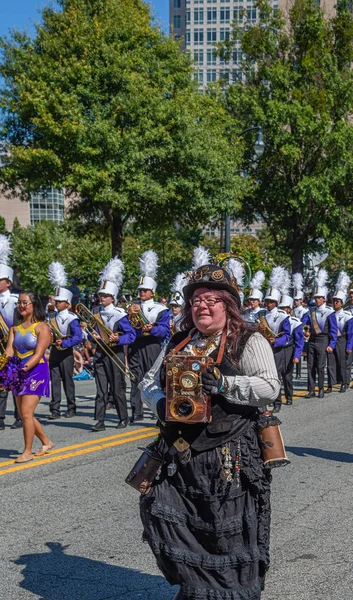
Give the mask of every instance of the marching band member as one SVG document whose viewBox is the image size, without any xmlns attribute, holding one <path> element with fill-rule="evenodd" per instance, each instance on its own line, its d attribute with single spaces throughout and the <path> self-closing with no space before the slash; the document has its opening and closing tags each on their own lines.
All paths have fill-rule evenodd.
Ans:
<svg viewBox="0 0 353 600">
<path fill-rule="evenodd" d="M 269 280 L 269 286 L 264 300 L 267 311 L 263 321 L 259 326 L 260 331 L 266 331 L 266 327 L 271 333 L 266 337 L 272 346 L 279 379 L 282 380 L 285 368 L 285 355 L 284 348 L 290 341 L 291 329 L 289 319 L 286 312 L 277 307 L 281 297 L 280 291 L 285 275 L 283 267 L 279 266 L 272 270 Z M 274 412 L 279 412 L 282 403 L 281 396 L 281 390 L 278 397 L 274 403 Z"/>
<path fill-rule="evenodd" d="M 172 335 L 180 331 L 180 325 L 182 318 L 182 309 L 184 306 L 183 287 L 187 284 L 187 279 L 184 273 L 177 274 L 171 287 L 172 294 L 171 299 L 169 303 L 170 307 L 170 330 Z"/>
<path fill-rule="evenodd" d="M 8 333 L 6 334 L 17 321 L 16 309 L 19 295 L 10 292 L 10 288 L 13 280 L 14 272 L 12 268 L 8 266 L 11 253 L 11 247 L 9 239 L 4 235 L 0 235 L 0 343 L 2 347 L 1 354 L 4 354 L 6 348 Z M 5 390 L 0 390 L 0 431 L 5 430 L 5 420 L 8 392 Z M 13 395 L 15 421 L 11 427 L 13 429 L 22 427 L 22 422 L 16 404 L 15 398 Z"/>
<path fill-rule="evenodd" d="M 291 338 L 289 343 L 283 347 L 284 355 L 284 360 L 283 383 L 286 400 L 285 405 L 292 405 L 293 389 L 293 374 L 294 364 L 298 365 L 300 361 L 304 346 L 305 340 L 301 320 L 291 314 L 293 306 L 293 298 L 287 294 L 283 294 L 278 306 L 288 314 L 291 330 Z"/>
<path fill-rule="evenodd" d="M 108 391 L 110 386 L 112 397 L 112 401 L 116 408 L 119 419 L 117 429 L 125 428 L 128 424 L 125 372 L 117 366 L 117 362 L 125 366 L 125 358 L 124 345 L 132 344 L 135 340 L 136 334 L 129 320 L 125 310 L 114 305 L 117 300 L 123 279 L 124 263 L 117 256 L 109 261 L 101 275 L 99 292 L 100 305 L 94 308 L 93 313 L 97 321 L 97 332 L 92 334 L 94 339 L 103 341 L 105 338 L 103 326 L 112 332 L 109 338 L 109 346 L 117 360 L 105 352 L 101 344 L 97 345 L 95 365 L 95 375 L 97 390 L 95 405 L 95 418 L 97 422 L 90 430 L 96 432 L 105 431 L 105 417 L 108 401 Z"/>
<path fill-rule="evenodd" d="M 63 265 L 58 262 L 52 262 L 49 266 L 49 279 L 51 283 L 55 288 L 54 299 L 56 311 L 50 312 L 48 316 L 48 323 L 54 333 L 54 340 L 51 348 L 49 362 L 51 385 L 50 420 L 55 420 L 61 417 L 60 411 L 61 397 L 61 383 L 63 383 L 64 391 L 67 401 L 67 411 L 64 416 L 68 418 L 74 417 L 76 413 L 75 386 L 73 378 L 74 364 L 73 347 L 82 342 L 82 333 L 77 315 L 69 311 L 72 298 L 72 293 L 66 288 L 67 282 L 67 274 Z"/>
<path fill-rule="evenodd" d="M 141 276 L 138 288 L 139 292 L 139 303 L 132 303 L 129 309 L 129 316 L 133 323 L 139 325 L 135 327 L 136 335 L 136 341 L 129 346 L 129 366 L 135 377 L 131 384 L 131 402 L 132 412 L 131 423 L 138 420 L 143 420 L 143 405 L 141 399 L 141 394 L 138 386 L 147 372 L 152 366 L 160 352 L 161 344 L 170 337 L 170 322 L 169 311 L 165 305 L 155 302 L 153 298 L 157 287 L 156 277 L 158 268 L 158 255 L 152 250 L 148 250 L 139 258 Z"/>
<path fill-rule="evenodd" d="M 263 294 L 261 289 L 265 280 L 265 274 L 262 270 L 258 270 L 255 274 L 253 278 L 250 283 L 251 290 L 248 299 L 250 302 L 250 307 L 245 310 L 243 314 L 243 318 L 248 322 L 254 323 L 258 315 L 259 311 L 261 311 L 261 303 L 263 299 Z"/>
<path fill-rule="evenodd" d="M 335 347 L 337 340 L 338 330 L 337 323 L 334 311 L 331 307 L 326 306 L 326 299 L 328 291 L 326 284 L 328 276 L 326 269 L 319 269 L 318 273 L 315 279 L 316 284 L 314 296 L 313 296 L 316 306 L 303 316 L 302 320 L 303 326 L 310 325 L 310 333 L 304 333 L 304 336 L 309 339 L 308 350 L 308 393 L 305 398 L 315 397 L 315 379 L 316 371 L 318 376 L 319 398 L 324 398 L 324 381 L 326 361 L 327 355 L 332 353 Z"/>
<path fill-rule="evenodd" d="M 327 367 L 328 373 L 328 386 L 324 393 L 330 393 L 334 384 L 341 383 L 341 387 L 339 391 L 343 394 L 349 388 L 353 354 L 353 317 L 351 313 L 343 309 L 347 296 L 347 292 L 350 279 L 345 271 L 341 271 L 338 278 L 336 290 L 332 298 L 338 330 L 337 343 L 332 353 L 328 354 L 328 363 Z"/>
<path fill-rule="evenodd" d="M 303 288 L 303 275 L 300 273 L 293 274 L 294 297 L 293 295 L 294 303 L 294 316 L 302 320 L 302 317 L 309 312 L 309 309 L 303 306 L 304 295 Z"/>
<path fill-rule="evenodd" d="M 304 279 L 302 273 L 293 273 L 294 298 L 294 307 L 293 311 L 295 317 L 301 320 L 303 316 L 309 312 L 308 308 L 303 306 L 304 295 L 303 288 Z M 301 357 L 299 361 L 296 365 L 296 378 L 301 379 Z M 308 344 L 304 337 L 304 348 L 306 355 L 307 353 L 305 346 Z"/>
</svg>

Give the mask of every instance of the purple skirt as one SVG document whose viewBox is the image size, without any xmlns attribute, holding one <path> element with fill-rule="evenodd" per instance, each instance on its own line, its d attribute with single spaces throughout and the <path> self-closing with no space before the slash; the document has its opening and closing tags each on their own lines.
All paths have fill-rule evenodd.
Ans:
<svg viewBox="0 0 353 600">
<path fill-rule="evenodd" d="M 27 372 L 25 383 L 21 385 L 18 389 L 14 390 L 15 396 L 30 395 L 50 397 L 50 375 L 48 363 L 44 357 L 43 358 L 44 362 L 41 362 Z M 29 358 L 22 360 L 21 365 L 25 365 Z"/>
</svg>

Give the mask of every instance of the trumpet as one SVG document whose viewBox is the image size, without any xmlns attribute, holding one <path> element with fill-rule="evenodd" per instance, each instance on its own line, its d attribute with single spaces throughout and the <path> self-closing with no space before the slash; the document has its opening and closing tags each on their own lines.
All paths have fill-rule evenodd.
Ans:
<svg viewBox="0 0 353 600">
<path fill-rule="evenodd" d="M 276 334 L 269 326 L 264 315 L 260 315 L 259 317 L 255 319 L 255 324 L 258 325 L 258 329 L 261 334 L 268 340 L 272 338 L 277 338 L 281 336 L 282 332 Z"/>
<path fill-rule="evenodd" d="M 63 350 L 65 349 L 60 346 L 55 346 L 55 342 L 58 340 L 66 339 L 64 338 L 67 337 L 63 335 L 58 327 L 56 326 L 55 321 L 55 317 L 53 317 L 48 319 L 48 324 L 50 331 L 51 337 L 50 341 L 50 345 L 52 345 L 56 347 L 57 350 Z"/>
<path fill-rule="evenodd" d="M 138 305 L 138 301 L 137 303 L 136 301 L 131 303 L 127 306 L 128 317 L 132 326 L 136 329 L 142 329 L 146 324 L 150 324 L 149 320 L 147 319 L 140 308 L 138 312 L 133 312 L 130 310 L 133 304 L 134 305 Z M 150 333 L 145 331 L 142 333 L 145 337 L 146 336 L 150 335 Z"/>
<path fill-rule="evenodd" d="M 308 339 L 310 337 L 311 331 L 311 326 L 309 325 L 304 325 L 303 327 L 303 331 L 305 339 Z"/>
<path fill-rule="evenodd" d="M 113 332 L 102 322 L 82 303 L 78 303 L 76 307 L 76 313 L 81 319 L 83 321 L 87 323 L 87 333 L 94 337 L 96 345 L 108 356 L 121 372 L 127 376 L 130 380 L 134 380 L 135 376 L 130 369 L 126 367 L 125 362 L 120 359 L 113 351 L 112 344 L 109 339 Z M 96 326 L 102 339 L 97 339 L 94 335 L 96 333 Z"/>
<path fill-rule="evenodd" d="M 0 354 L 4 354 L 5 353 L 9 335 L 9 329 L 4 320 L 1 314 L 0 317 Z"/>
</svg>

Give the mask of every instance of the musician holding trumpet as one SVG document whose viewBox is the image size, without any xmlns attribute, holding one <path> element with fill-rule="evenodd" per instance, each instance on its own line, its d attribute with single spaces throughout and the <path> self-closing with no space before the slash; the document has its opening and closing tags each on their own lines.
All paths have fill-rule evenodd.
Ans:
<svg viewBox="0 0 353 600">
<path fill-rule="evenodd" d="M 60 419 L 61 415 L 60 411 L 61 397 L 61 383 L 63 383 L 64 391 L 67 401 L 67 411 L 64 416 L 67 418 L 75 417 L 76 411 L 75 386 L 73 378 L 74 362 L 73 347 L 82 342 L 82 333 L 77 315 L 69 311 L 72 298 L 72 293 L 66 288 L 67 282 L 67 274 L 63 265 L 58 262 L 52 262 L 49 266 L 49 279 L 55 288 L 54 300 L 56 310 L 48 314 L 48 323 L 52 333 L 52 341 L 49 361 L 51 384 L 50 420 Z"/>
<path fill-rule="evenodd" d="M 159 355 L 162 342 L 170 338 L 170 319 L 169 312 L 166 306 L 153 300 L 157 285 L 156 278 L 158 267 L 158 255 L 152 250 L 147 250 L 140 258 L 140 269 L 141 275 L 139 287 L 139 302 L 131 304 L 129 308 L 129 318 L 136 332 L 136 341 L 129 346 L 129 365 L 135 377 L 132 382 L 131 393 L 131 401 L 132 413 L 131 422 L 143 420 L 143 407 L 139 385 L 145 375 L 152 366 Z"/>
<path fill-rule="evenodd" d="M 124 309 L 115 306 L 123 279 L 124 263 L 116 257 L 109 261 L 101 275 L 101 284 L 98 293 L 101 305 L 94 308 L 92 316 L 95 324 L 95 330 L 89 327 L 90 335 L 97 343 L 95 367 L 95 377 L 97 389 L 95 411 L 96 424 L 90 430 L 94 432 L 105 431 L 105 417 L 108 400 L 108 384 L 110 384 L 114 403 L 119 419 L 117 429 L 126 428 L 128 423 L 125 374 L 126 376 L 124 346 L 133 343 L 136 337 L 136 333 L 130 322 Z M 80 304 L 77 309 L 80 314 Z"/>
</svg>

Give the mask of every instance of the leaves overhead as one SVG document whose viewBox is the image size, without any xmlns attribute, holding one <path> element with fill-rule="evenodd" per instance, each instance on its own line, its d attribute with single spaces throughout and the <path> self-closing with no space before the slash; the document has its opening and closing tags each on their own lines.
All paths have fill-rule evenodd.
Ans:
<svg viewBox="0 0 353 600">
<path fill-rule="evenodd" d="M 4 113 L 1 136 L 9 150 L 8 164 L 1 170 L 0 182 L 9 189 L 20 189 L 25 199 L 29 192 L 50 185 L 65 187 L 68 193 L 78 194 L 81 200 L 74 210 L 92 221 L 104 223 L 111 232 L 113 251 L 120 251 L 124 226 L 130 218 L 149 226 L 157 221 L 171 223 L 178 216 L 187 224 L 207 222 L 221 211 L 236 208 L 247 185 L 238 175 L 239 151 L 228 113 L 214 98 L 199 94 L 192 79 L 192 67 L 189 57 L 180 50 L 180 43 L 166 36 L 152 20 L 147 4 L 141 0 L 68 0 L 60 2 L 62 10 L 44 9 L 34 40 L 19 32 L 1 40 L 2 56 L 0 71 L 5 81 L 0 97 L 0 105 Z"/>
<path fill-rule="evenodd" d="M 240 39 L 244 55 L 242 69 L 246 77 L 225 91 L 225 105 L 240 127 L 255 124 L 262 125 L 266 147 L 264 155 L 257 166 L 245 164 L 250 176 L 257 181 L 253 194 L 244 202 L 241 217 L 250 222 L 258 213 L 263 217 L 277 247 L 290 254 L 294 271 L 302 270 L 303 255 L 332 244 L 337 237 L 350 231 L 353 220 L 353 130 L 351 117 L 353 106 L 353 77 L 351 66 L 353 55 L 353 17 L 344 1 L 338 5 L 336 15 L 329 19 L 314 0 L 295 0 L 286 21 L 278 11 L 274 12 L 265 0 L 259 0 L 260 20 L 259 25 L 242 28 L 235 26 L 233 38 L 221 49 L 224 55 L 232 51 L 235 41 Z"/>
</svg>

